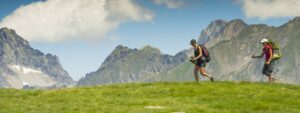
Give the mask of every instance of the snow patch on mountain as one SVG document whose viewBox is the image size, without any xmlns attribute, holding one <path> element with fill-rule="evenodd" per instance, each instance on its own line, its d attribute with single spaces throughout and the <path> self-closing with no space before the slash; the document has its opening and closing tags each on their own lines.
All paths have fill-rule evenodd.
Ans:
<svg viewBox="0 0 300 113">
<path fill-rule="evenodd" d="M 24 67 L 17 65 L 13 65 L 10 67 L 15 68 L 19 71 L 21 71 L 26 74 L 31 73 L 37 73 L 41 74 L 43 73 L 39 70 L 35 70 L 30 68 Z"/>
<path fill-rule="evenodd" d="M 9 75 L 5 76 L 6 80 L 13 86 L 10 87 L 20 89 L 26 86 L 35 87 L 50 87 L 56 84 L 56 82 L 46 74 L 41 72 L 40 70 L 18 65 L 10 65 L 12 66 L 7 66 L 17 75 Z"/>
</svg>

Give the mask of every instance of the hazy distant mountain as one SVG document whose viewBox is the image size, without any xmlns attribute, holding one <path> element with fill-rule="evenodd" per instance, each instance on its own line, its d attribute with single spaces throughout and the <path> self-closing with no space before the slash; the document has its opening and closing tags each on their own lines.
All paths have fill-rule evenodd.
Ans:
<svg viewBox="0 0 300 113">
<path fill-rule="evenodd" d="M 186 51 L 180 52 L 174 56 L 162 54 L 159 49 L 150 46 L 146 46 L 140 49 L 141 50 L 136 49 L 132 49 L 119 45 L 115 49 L 106 59 L 99 69 L 95 72 L 89 73 L 78 81 L 78 86 L 84 85 L 107 84 L 112 83 L 135 82 L 147 82 L 158 81 L 162 78 L 159 75 L 164 72 L 166 72 L 174 67 L 179 65 L 186 61 L 187 57 Z"/>
<path fill-rule="evenodd" d="M 18 88 L 22 88 L 23 86 L 30 87 L 47 87 L 71 85 L 75 83 L 65 70 L 64 70 L 59 62 L 58 57 L 50 54 L 46 54 L 46 55 L 38 50 L 31 48 L 28 42 L 21 37 L 17 35 L 15 31 L 7 28 L 2 28 L 0 31 L 0 87 Z"/>
</svg>

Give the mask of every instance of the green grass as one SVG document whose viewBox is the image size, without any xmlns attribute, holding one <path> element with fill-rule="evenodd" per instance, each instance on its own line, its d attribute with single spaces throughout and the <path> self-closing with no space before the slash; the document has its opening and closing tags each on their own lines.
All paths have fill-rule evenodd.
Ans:
<svg viewBox="0 0 300 113">
<path fill-rule="evenodd" d="M 257 112 L 264 113 L 300 113 L 300 86 L 293 85 L 279 84 L 256 83 L 240 82 L 242 83 L 228 82 L 217 82 L 213 83 L 207 82 L 196 83 L 192 82 L 186 82 L 184 83 L 161 83 L 121 84 L 100 86 L 63 89 L 49 90 L 26 90 L 4 89 L 0 89 L 0 113 L 170 113 L 174 112 L 197 113 L 202 112 L 207 113 L 211 112 L 216 113 L 236 113 L 234 112 L 249 113 Z M 144 106 L 160 106 L 165 108 L 157 109 L 148 109 Z"/>
</svg>

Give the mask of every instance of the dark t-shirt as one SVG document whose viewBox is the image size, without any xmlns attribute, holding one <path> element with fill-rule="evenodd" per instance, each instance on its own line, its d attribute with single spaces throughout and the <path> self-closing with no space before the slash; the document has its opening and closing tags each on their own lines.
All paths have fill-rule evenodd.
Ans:
<svg viewBox="0 0 300 113">
<path fill-rule="evenodd" d="M 199 56 L 200 52 L 199 54 L 200 50 L 198 45 L 195 49 L 194 47 L 194 55 L 195 57 Z"/>
<path fill-rule="evenodd" d="M 195 49 L 194 47 L 194 56 L 197 57 L 199 56 L 201 50 L 202 53 L 202 49 L 201 46 L 198 45 Z M 201 62 L 205 61 L 205 57 L 203 57 L 203 52 L 201 57 L 197 59 L 197 62 Z"/>
</svg>

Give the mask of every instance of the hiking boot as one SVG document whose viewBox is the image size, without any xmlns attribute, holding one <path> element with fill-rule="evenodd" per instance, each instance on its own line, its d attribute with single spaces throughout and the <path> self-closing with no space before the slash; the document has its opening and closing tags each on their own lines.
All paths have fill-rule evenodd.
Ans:
<svg viewBox="0 0 300 113">
<path fill-rule="evenodd" d="M 212 77 L 210 77 L 211 82 L 214 82 L 214 78 Z"/>
</svg>

